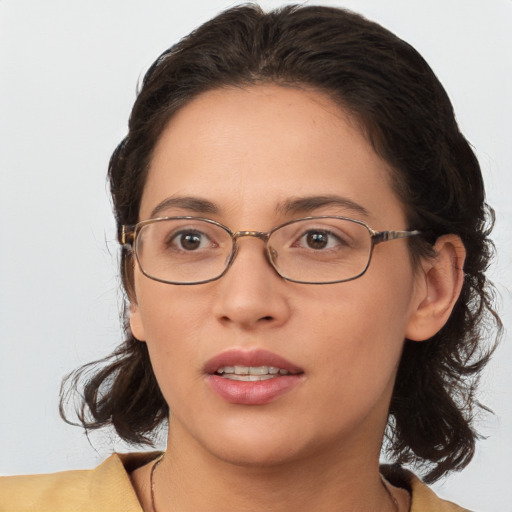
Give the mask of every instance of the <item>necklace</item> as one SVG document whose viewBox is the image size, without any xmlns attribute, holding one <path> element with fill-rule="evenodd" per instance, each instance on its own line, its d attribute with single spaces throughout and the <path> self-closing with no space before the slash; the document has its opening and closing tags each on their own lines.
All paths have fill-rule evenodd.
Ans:
<svg viewBox="0 0 512 512">
<path fill-rule="evenodd" d="M 151 502 L 152 512 L 157 512 L 156 509 L 155 503 L 154 482 L 154 473 L 156 469 L 163 459 L 164 455 L 164 453 L 161 454 L 156 460 L 153 464 L 150 474 L 150 486 Z"/>
<path fill-rule="evenodd" d="M 153 464 L 150 474 L 150 488 L 151 502 L 152 512 L 157 512 L 155 504 L 154 479 L 154 474 L 156 469 L 162 461 L 164 457 L 164 453 L 157 458 Z M 399 512 L 399 506 L 398 502 L 395 497 L 392 493 L 388 486 L 388 484 L 384 477 L 380 474 L 381 481 L 383 486 L 393 505 L 395 512 Z"/>
</svg>

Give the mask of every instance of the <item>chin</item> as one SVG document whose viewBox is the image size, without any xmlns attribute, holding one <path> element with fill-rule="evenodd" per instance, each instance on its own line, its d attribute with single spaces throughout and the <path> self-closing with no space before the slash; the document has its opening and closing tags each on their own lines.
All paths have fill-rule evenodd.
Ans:
<svg viewBox="0 0 512 512">
<path fill-rule="evenodd" d="M 196 438 L 202 448 L 218 459 L 237 466 L 250 467 L 269 467 L 281 465 L 300 458 L 301 448 L 305 441 L 297 438 L 290 429 L 260 425 L 258 429 L 254 423 L 251 427 L 243 429 L 239 427 L 235 429 L 223 428 L 209 430 L 207 437 Z"/>
<path fill-rule="evenodd" d="M 289 462 L 292 462 L 300 458 L 295 447 L 288 448 L 282 445 L 278 447 L 273 446 L 257 445 L 254 442 L 251 447 L 247 445 L 241 446 L 220 447 L 212 454 L 222 461 L 229 464 L 246 468 L 269 468 L 281 466 Z"/>
</svg>

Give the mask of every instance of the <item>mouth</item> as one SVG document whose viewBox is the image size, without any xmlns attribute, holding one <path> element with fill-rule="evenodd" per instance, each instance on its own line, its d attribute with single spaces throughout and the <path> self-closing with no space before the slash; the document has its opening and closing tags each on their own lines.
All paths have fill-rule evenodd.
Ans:
<svg viewBox="0 0 512 512">
<path fill-rule="evenodd" d="M 270 379 L 290 375 L 295 375 L 304 373 L 303 369 L 278 354 L 265 350 L 248 350 L 233 349 L 221 353 L 209 360 L 205 365 L 204 372 L 210 375 L 218 375 L 227 379 L 236 380 L 254 381 Z"/>
<path fill-rule="evenodd" d="M 266 380 L 276 378 L 287 375 L 291 375 L 291 373 L 286 369 L 273 366 L 245 366 L 237 365 L 235 366 L 224 366 L 219 368 L 215 373 L 215 374 L 230 380 L 253 382 Z"/>
<path fill-rule="evenodd" d="M 222 353 L 209 360 L 206 364 L 204 369 L 209 385 L 214 392 L 226 401 L 233 404 L 250 405 L 262 405 L 273 401 L 292 390 L 303 381 L 304 370 L 281 356 L 266 350 L 257 350 L 247 351 L 234 349 Z"/>
</svg>

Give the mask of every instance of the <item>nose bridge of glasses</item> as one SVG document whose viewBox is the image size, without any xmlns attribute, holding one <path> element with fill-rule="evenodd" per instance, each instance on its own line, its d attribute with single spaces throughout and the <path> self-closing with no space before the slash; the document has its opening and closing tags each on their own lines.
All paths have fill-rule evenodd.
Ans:
<svg viewBox="0 0 512 512">
<path fill-rule="evenodd" d="M 256 238 L 264 242 L 266 246 L 266 251 L 265 251 L 267 258 L 275 269 L 275 261 L 277 257 L 277 253 L 276 250 L 268 246 L 268 241 L 270 237 L 271 233 L 267 233 L 258 231 L 238 231 L 235 233 L 233 233 L 232 237 L 234 248 L 233 255 L 230 262 L 232 262 L 238 253 L 238 246 L 237 242 L 239 238 L 246 237 L 251 237 Z"/>
<path fill-rule="evenodd" d="M 232 237 L 235 242 L 240 238 L 243 237 L 254 237 L 266 242 L 268 241 L 269 235 L 270 234 L 258 231 L 238 231 L 235 233 L 233 233 Z"/>
</svg>

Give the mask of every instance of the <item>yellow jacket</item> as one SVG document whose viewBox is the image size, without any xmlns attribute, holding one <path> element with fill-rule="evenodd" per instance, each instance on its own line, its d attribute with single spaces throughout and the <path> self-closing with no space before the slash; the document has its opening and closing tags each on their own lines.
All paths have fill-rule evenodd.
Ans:
<svg viewBox="0 0 512 512">
<path fill-rule="evenodd" d="M 4 477 L 0 477 L 0 512 L 143 512 L 129 477 L 130 471 L 148 462 L 155 457 L 154 453 L 148 454 L 137 453 L 133 454 L 114 454 L 93 470 L 84 470 L 68 471 L 50 474 Z M 430 489 L 411 473 L 403 472 L 402 479 L 412 493 L 411 512 L 469 512 L 454 504 L 440 499 Z M 393 483 L 398 484 L 387 474 L 387 478 Z"/>
</svg>

